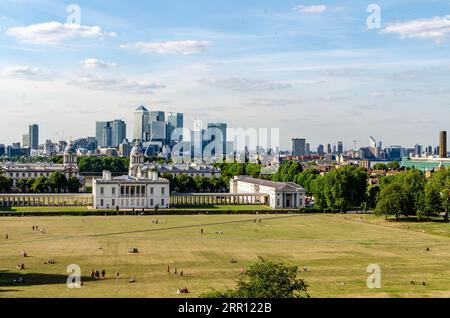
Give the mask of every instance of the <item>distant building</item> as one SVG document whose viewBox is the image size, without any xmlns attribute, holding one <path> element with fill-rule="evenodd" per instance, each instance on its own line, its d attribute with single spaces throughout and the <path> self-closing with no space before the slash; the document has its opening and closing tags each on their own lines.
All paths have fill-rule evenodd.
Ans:
<svg viewBox="0 0 450 318">
<path fill-rule="evenodd" d="M 292 139 L 292 156 L 298 157 L 299 156 L 304 156 L 306 153 L 306 140 L 304 139 Z"/>
<path fill-rule="evenodd" d="M 122 120 L 115 120 L 111 122 L 112 131 L 111 146 L 114 147 L 118 147 L 127 137 L 126 123 Z"/>
<path fill-rule="evenodd" d="M 149 130 L 149 113 L 148 109 L 143 106 L 141 106 L 135 111 L 134 116 L 134 128 L 133 141 L 139 140 L 140 141 L 148 141 L 148 136 L 147 134 Z"/>
<path fill-rule="evenodd" d="M 183 114 L 181 113 L 168 113 L 167 120 L 167 138 L 169 141 L 170 145 L 173 145 L 174 143 L 183 141 L 183 136 L 181 132 L 184 126 L 184 121 Z M 177 128 L 180 133 L 176 135 L 172 134 L 177 130 Z"/>
<path fill-rule="evenodd" d="M 39 146 L 39 126 L 36 124 L 34 124 L 29 126 L 29 134 L 28 132 L 29 138 L 29 147 L 33 150 L 38 150 Z"/>
<path fill-rule="evenodd" d="M 340 155 L 344 153 L 344 151 L 343 142 L 341 141 L 338 142 L 338 147 L 337 151 L 338 155 Z"/>
<path fill-rule="evenodd" d="M 93 180 L 94 209 L 146 209 L 165 208 L 169 208 L 170 200 L 170 185 L 168 180 L 158 177 L 157 172 L 150 172 L 149 175 L 141 175 L 133 176 L 127 175 L 113 178 L 110 172 L 104 170 L 102 178 Z"/>
<path fill-rule="evenodd" d="M 30 147 L 30 135 L 28 134 L 24 134 L 22 137 L 22 147 L 26 148 Z"/>
<path fill-rule="evenodd" d="M 324 149 L 324 145 L 320 144 L 317 149 L 317 154 L 320 155 L 324 155 L 325 153 Z"/>
<path fill-rule="evenodd" d="M 7 177 L 12 178 L 13 182 L 13 187 L 16 187 L 17 180 L 24 178 L 25 179 L 32 179 L 43 176 L 48 178 L 54 172 L 60 172 L 65 175 L 67 179 L 71 177 L 78 177 L 84 187 L 84 179 L 79 174 L 79 170 L 77 164 L 77 154 L 70 144 L 64 151 L 63 158 L 63 164 L 43 163 L 21 164 L 8 162 L 0 165 L 0 171 Z"/>
<path fill-rule="evenodd" d="M 448 158 L 429 158 L 411 157 L 413 158 L 408 157 L 404 157 L 401 163 L 403 167 L 408 168 L 413 168 L 418 169 L 424 171 L 433 171 L 437 170 L 441 168 L 445 168 L 450 167 L 450 159 Z"/>
<path fill-rule="evenodd" d="M 14 144 L 7 147 L 7 149 L 6 153 L 9 158 L 22 157 L 29 157 L 30 155 L 30 149 L 29 147 L 25 148 L 21 147 L 19 142 L 18 144 Z"/>
<path fill-rule="evenodd" d="M 243 176 L 236 176 L 235 178 L 230 180 L 230 194 L 256 194 L 260 193 L 269 195 L 269 205 L 275 209 L 286 209 L 284 208 L 294 209 L 305 208 L 306 192 L 301 186 L 291 182 L 283 183 L 285 182 L 275 182 Z M 259 202 L 263 204 L 267 202 Z M 261 197 L 262 200 L 265 197 Z"/>
<path fill-rule="evenodd" d="M 227 123 L 208 123 L 206 133 L 204 137 L 206 139 L 207 143 L 214 147 L 211 152 L 211 156 L 222 156 L 226 154 L 227 148 Z"/>
<path fill-rule="evenodd" d="M 447 158 L 448 154 L 447 153 L 447 132 L 445 131 L 441 131 L 440 134 L 439 152 L 439 157 L 442 158 Z"/>
<path fill-rule="evenodd" d="M 6 153 L 6 148 L 4 144 L 0 144 L 0 156 L 4 156 Z"/>
</svg>

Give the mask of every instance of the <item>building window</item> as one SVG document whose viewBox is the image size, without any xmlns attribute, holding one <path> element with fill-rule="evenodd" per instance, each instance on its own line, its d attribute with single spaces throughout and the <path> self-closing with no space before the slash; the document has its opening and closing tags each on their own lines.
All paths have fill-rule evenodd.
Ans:
<svg viewBox="0 0 450 318">
<path fill-rule="evenodd" d="M 112 199 L 112 206 L 115 206 L 115 199 Z"/>
<path fill-rule="evenodd" d="M 102 208 L 104 204 L 104 200 L 102 198 L 100 201 L 100 206 L 102 206 Z"/>
<path fill-rule="evenodd" d="M 102 186 L 100 189 L 100 194 L 103 195 L 104 195 L 104 189 Z M 103 204 L 102 203 L 102 205 L 103 205 Z"/>
<path fill-rule="evenodd" d="M 150 189 L 150 194 L 153 194 L 154 193 L 154 189 L 152 186 Z"/>
<path fill-rule="evenodd" d="M 116 190 L 115 192 L 115 190 L 117 189 L 113 188 L 112 189 L 112 195 L 115 195 Z M 114 203 L 113 204 L 114 206 Z"/>
<path fill-rule="evenodd" d="M 150 206 L 153 206 L 154 204 L 153 199 L 150 199 Z"/>
<path fill-rule="evenodd" d="M 163 188 L 165 187 L 161 188 L 161 194 L 164 195 L 165 193 L 165 188 Z"/>
<path fill-rule="evenodd" d="M 161 205 L 164 206 L 165 204 L 165 200 L 163 199 L 161 199 Z"/>
</svg>

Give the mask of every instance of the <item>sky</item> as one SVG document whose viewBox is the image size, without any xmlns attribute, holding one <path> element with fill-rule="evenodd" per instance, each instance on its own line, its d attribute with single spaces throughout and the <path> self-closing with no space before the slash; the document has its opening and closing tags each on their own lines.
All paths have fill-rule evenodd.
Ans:
<svg viewBox="0 0 450 318">
<path fill-rule="evenodd" d="M 40 125 L 40 141 L 95 136 L 95 121 L 122 119 L 127 122 L 127 136 L 133 138 L 133 112 L 141 104 L 152 110 L 184 113 L 186 127 L 191 128 L 195 119 L 211 122 L 226 122 L 233 128 L 279 128 L 281 148 L 290 149 L 291 138 L 306 138 L 313 149 L 319 144 L 336 143 L 342 139 L 347 150 L 353 148 L 355 139 L 359 145 L 368 145 L 370 135 L 384 144 L 410 147 L 416 144 L 438 145 L 438 131 L 450 129 L 450 0 L 323 1 L 259 0 L 164 0 L 136 1 L 114 0 L 65 1 L 37 0 L 0 0 L 0 143 L 8 144 L 20 141 L 29 124 L 36 123 Z"/>
</svg>

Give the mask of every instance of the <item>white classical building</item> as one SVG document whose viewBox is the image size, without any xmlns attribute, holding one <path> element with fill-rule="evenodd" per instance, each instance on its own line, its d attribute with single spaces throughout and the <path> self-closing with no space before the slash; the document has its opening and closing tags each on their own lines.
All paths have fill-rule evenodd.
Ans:
<svg viewBox="0 0 450 318">
<path fill-rule="evenodd" d="M 102 179 L 93 179 L 93 204 L 95 209 L 144 209 L 169 208 L 170 204 L 170 185 L 168 180 L 163 178 L 159 178 L 157 171 L 149 171 L 145 174 L 142 173 L 140 165 L 143 163 L 144 156 L 140 151 L 138 146 L 134 146 L 130 155 L 130 166 L 129 175 L 117 177 L 113 177 L 109 171 L 104 171 Z"/>
<path fill-rule="evenodd" d="M 65 175 L 68 180 L 71 177 L 77 177 L 82 185 L 82 191 L 83 191 L 85 182 L 83 177 L 79 175 L 79 169 L 77 165 L 77 155 L 76 151 L 72 149 L 72 145 L 68 144 L 64 151 L 62 164 L 46 163 L 31 163 L 25 164 L 10 162 L 0 165 L 0 174 L 10 178 L 13 180 L 13 188 L 16 188 L 17 182 L 20 179 L 34 179 L 43 176 L 48 178 L 53 172 L 59 172 Z"/>
<path fill-rule="evenodd" d="M 291 182 L 274 182 L 266 180 L 252 178 L 247 176 L 237 176 L 230 180 L 230 194 L 257 194 L 259 193 L 268 195 L 270 206 L 275 209 L 297 209 L 305 207 L 306 191 L 300 186 Z"/>
</svg>

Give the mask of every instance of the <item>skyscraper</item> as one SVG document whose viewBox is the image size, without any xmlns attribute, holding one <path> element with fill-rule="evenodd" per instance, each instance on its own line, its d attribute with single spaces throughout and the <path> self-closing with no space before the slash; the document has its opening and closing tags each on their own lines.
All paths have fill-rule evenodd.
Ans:
<svg viewBox="0 0 450 318">
<path fill-rule="evenodd" d="M 133 140 L 135 141 L 139 140 L 140 141 L 148 141 L 149 123 L 149 111 L 144 106 L 140 106 L 135 112 L 134 116 L 135 120 L 134 123 L 134 129 Z"/>
<path fill-rule="evenodd" d="M 110 122 L 106 121 L 102 121 L 100 122 L 96 122 L 96 139 L 99 147 L 103 148 L 104 147 L 108 147 L 108 140 L 107 135 L 105 139 L 105 134 L 108 134 L 108 127 L 110 126 Z"/>
<path fill-rule="evenodd" d="M 208 123 L 207 128 L 207 130 L 205 138 L 207 139 L 208 143 L 215 142 L 217 139 L 216 145 L 217 147 L 221 147 L 222 149 L 218 148 L 213 150 L 211 154 L 213 156 L 217 155 L 216 154 L 220 155 L 224 155 L 226 154 L 227 146 L 227 124 L 225 123 Z"/>
<path fill-rule="evenodd" d="M 292 139 L 292 155 L 295 156 L 304 156 L 306 153 L 306 140 L 304 139 Z"/>
<path fill-rule="evenodd" d="M 439 157 L 442 158 L 447 158 L 447 132 L 445 131 L 441 131 L 440 134 L 440 140 L 439 153 Z"/>
<path fill-rule="evenodd" d="M 338 142 L 338 147 L 337 151 L 339 155 L 343 154 L 344 151 L 343 146 L 343 142 L 341 141 Z"/>
<path fill-rule="evenodd" d="M 37 150 L 39 146 L 39 126 L 36 124 L 34 124 L 29 126 L 29 138 L 30 142 L 29 143 L 29 147 L 34 150 Z"/>
<path fill-rule="evenodd" d="M 168 113 L 167 120 L 167 137 L 168 141 L 172 144 L 175 142 L 180 142 L 184 139 L 183 138 L 181 130 L 184 126 L 184 122 L 183 115 L 182 113 Z M 175 134 L 177 135 L 172 136 L 173 132 L 177 129 L 180 129 L 179 133 Z"/>
<path fill-rule="evenodd" d="M 112 123 L 112 135 L 111 146 L 113 147 L 117 147 L 127 138 L 126 133 L 126 124 L 124 121 L 120 120 L 114 120 Z"/>
<path fill-rule="evenodd" d="M 165 113 L 162 111 L 150 111 L 149 114 L 149 122 L 161 122 L 165 121 Z"/>
</svg>

